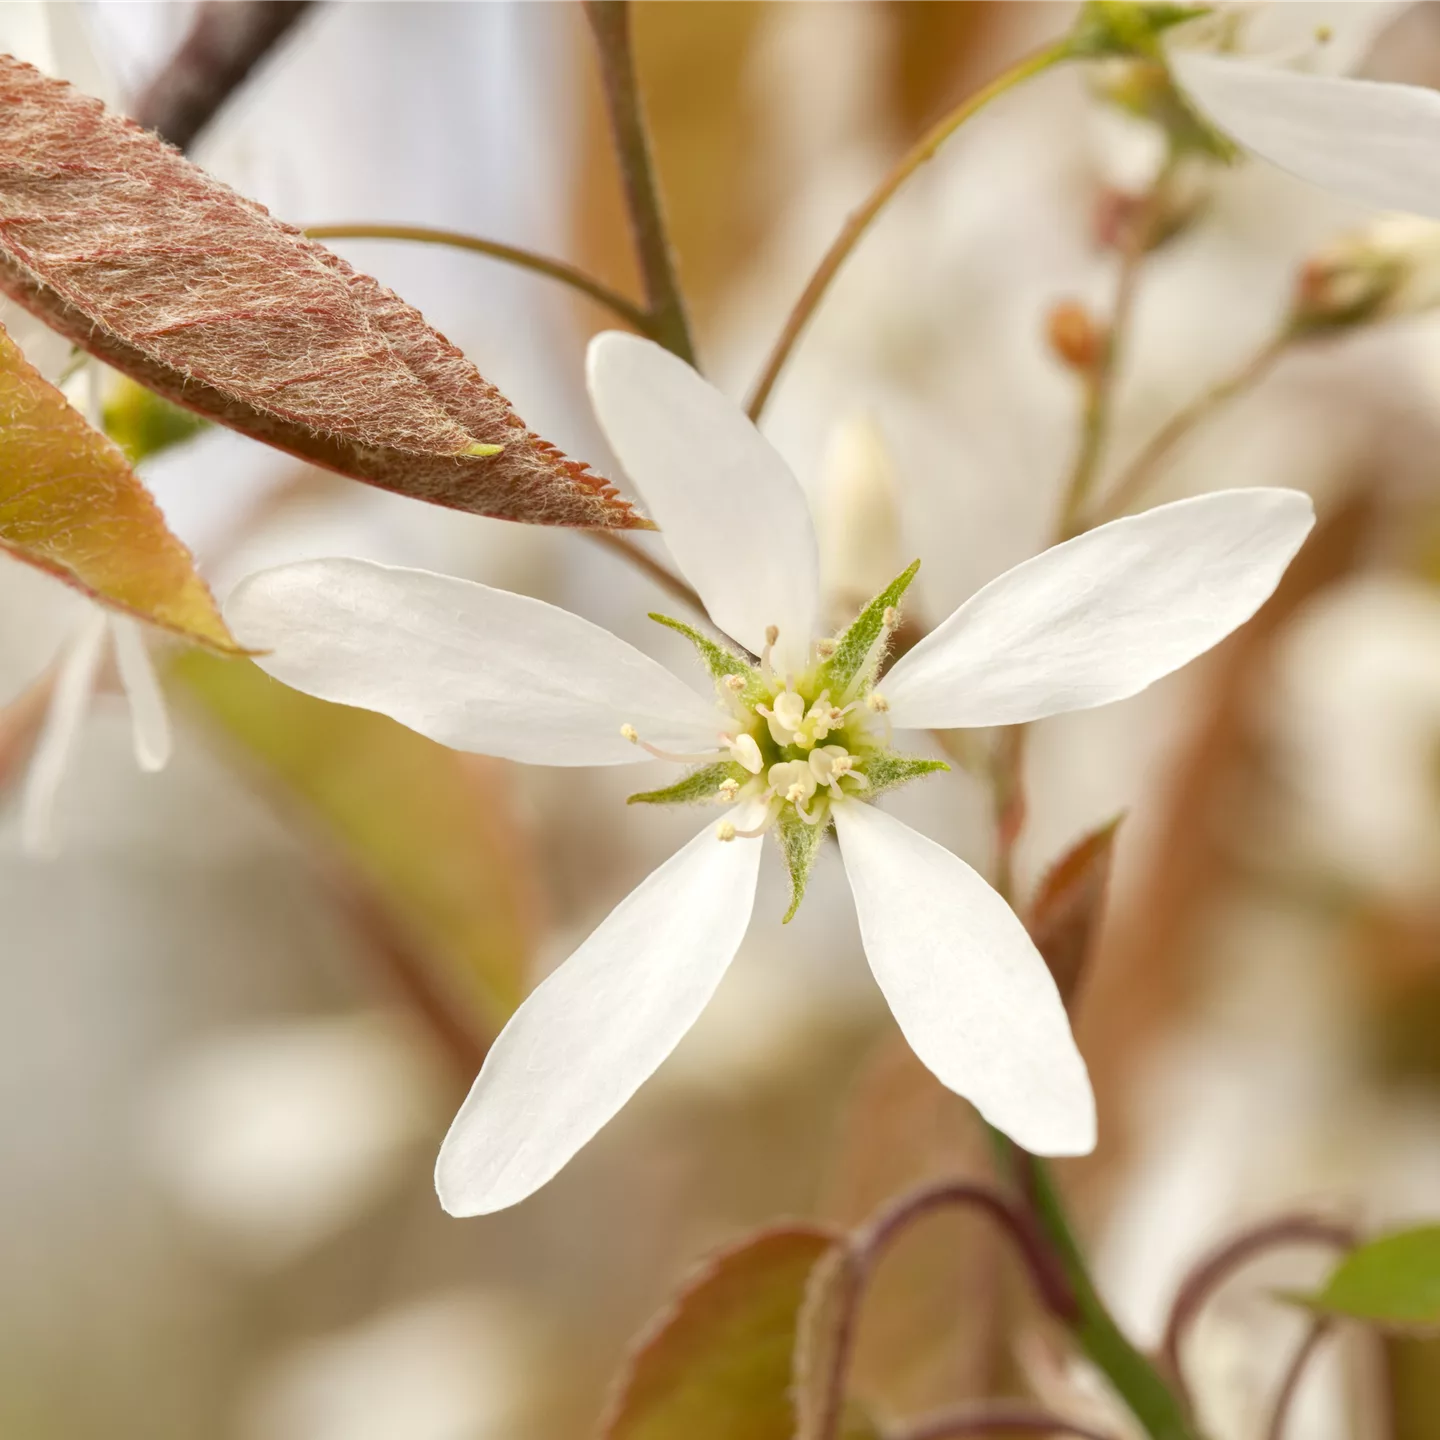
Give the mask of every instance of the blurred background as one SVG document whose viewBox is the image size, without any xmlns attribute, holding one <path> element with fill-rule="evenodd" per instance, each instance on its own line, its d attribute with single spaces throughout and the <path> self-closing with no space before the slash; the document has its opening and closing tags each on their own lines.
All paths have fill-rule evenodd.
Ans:
<svg viewBox="0 0 1440 1440">
<path fill-rule="evenodd" d="M 836 856 L 824 856 L 796 922 L 782 931 L 783 870 L 767 865 L 752 932 L 710 1012 L 634 1103 L 550 1186 L 513 1212 L 460 1223 L 440 1212 L 430 1182 L 434 1150 L 490 1039 L 516 1002 L 693 827 L 693 816 L 625 810 L 635 774 L 530 770 L 449 753 L 377 717 L 311 702 L 237 664 L 175 649 L 163 657 L 178 739 L 170 769 L 139 773 L 118 694 L 96 706 L 59 800 L 62 852 L 47 862 L 23 854 L 15 811 L 46 674 L 83 604 L 37 571 L 0 561 L 0 914 L 0 1435 L 17 1440 L 553 1440 L 590 1433 L 627 1344 L 705 1251 L 781 1215 L 854 1222 L 918 1179 L 987 1169 L 974 1116 L 910 1058 L 868 977 Z M 1184 673 L 1123 705 L 1040 724 L 1029 739 L 1022 891 L 1080 837 L 1124 811 L 1110 896 L 1077 1002 L 1077 1030 L 1101 1098 L 1102 1146 L 1064 1172 L 1116 1313 L 1151 1344 L 1186 1266 L 1236 1226 L 1305 1203 L 1375 1226 L 1440 1210 L 1440 469 L 1440 240 L 1412 226 L 1401 248 L 1409 288 L 1296 344 L 1166 457 L 1147 499 L 1260 482 L 1310 490 L 1322 522 L 1280 593 L 1249 628 Z M 765 427 L 813 495 L 836 616 L 918 555 L 916 618 L 940 618 L 977 586 L 1047 543 L 1079 432 L 1082 388 L 1054 339 L 1061 301 L 1105 317 L 1115 282 L 1114 217 L 1153 174 L 1158 131 L 1100 93 L 1108 77 L 1076 68 L 1044 76 L 984 112 L 906 189 L 843 272 L 777 390 Z M 623 289 L 637 284 L 584 23 L 570 3 L 326 3 L 309 6 L 195 141 L 194 158 L 292 223 L 402 222 L 468 231 L 573 259 Z M 708 374 L 740 395 L 843 217 L 931 122 L 1075 13 L 1065 4 L 696 0 L 636 5 L 637 48 L 680 265 Z M 680 666 L 689 654 L 644 619 L 660 592 L 585 537 L 465 517 L 329 477 L 229 432 L 208 431 L 155 457 L 142 472 L 219 593 L 262 563 L 344 553 L 465 575 L 563 604 Z M 1173 232 L 1144 262 L 1101 480 L 1119 475 L 1166 419 L 1242 366 L 1377 218 L 1256 163 L 1192 162 Z M 1023 1386 L 1083 1410 L 1087 1382 L 1051 1355 L 993 1233 L 971 1220 L 935 1219 L 901 1245 L 865 1313 L 857 1385 L 882 1417 Z M 582 393 L 583 345 L 607 317 L 545 280 L 457 250 L 355 240 L 334 247 L 423 310 L 546 437 L 614 474 Z M 195 4 L 0 4 L 0 44 L 123 109 L 135 107 L 196 23 Z M 1269 1293 L 1314 1278 L 1324 1257 L 1298 1252 L 1246 1274 L 1196 1332 L 1193 1365 L 1215 1435 L 1251 1437 L 1298 1325 Z M 1440 1436 L 1440 1349 L 1415 1341 L 1336 1345 L 1307 1380 L 1293 1433 L 1323 1440 L 1374 1435 L 1381 1406 L 1400 1440 Z M 1377 77 L 1440 84 L 1440 6 L 1294 3 L 1255 8 L 1253 45 L 1322 63 Z M 993 848 L 981 736 L 973 767 L 900 795 L 895 808 L 983 869 Z M 47 339 L 16 328 L 40 364 Z"/>
</svg>

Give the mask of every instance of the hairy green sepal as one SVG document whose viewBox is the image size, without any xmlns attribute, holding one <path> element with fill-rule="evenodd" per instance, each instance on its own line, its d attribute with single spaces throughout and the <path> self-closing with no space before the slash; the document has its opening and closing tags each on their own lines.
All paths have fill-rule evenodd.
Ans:
<svg viewBox="0 0 1440 1440">
<path fill-rule="evenodd" d="M 740 676 L 745 682 L 745 689 L 738 693 L 738 698 L 747 705 L 752 705 L 767 698 L 760 672 L 742 656 L 709 638 L 688 624 L 660 613 L 650 612 L 650 619 L 681 634 L 692 643 L 714 679 L 720 681 L 731 675 Z"/>
<path fill-rule="evenodd" d="M 627 803 L 666 804 L 693 804 L 716 800 L 720 785 L 729 778 L 742 785 L 752 777 L 736 762 L 726 761 L 703 766 L 689 773 L 673 785 L 653 791 L 636 793 L 628 797 Z"/>
<path fill-rule="evenodd" d="M 884 751 L 878 751 L 865 756 L 863 768 L 868 784 L 862 793 L 865 798 L 896 788 L 924 775 L 951 769 L 945 761 L 906 756 Z"/>
<path fill-rule="evenodd" d="M 837 639 L 835 652 L 821 669 L 821 688 L 828 688 L 835 698 L 847 696 L 857 679 L 872 680 L 883 654 L 883 648 L 879 643 L 885 630 L 884 616 L 887 609 L 897 606 L 921 565 L 918 559 L 883 591 L 867 604 L 845 632 Z"/>
<path fill-rule="evenodd" d="M 812 825 L 804 821 L 791 806 L 783 806 L 776 822 L 776 831 L 789 873 L 792 894 L 791 903 L 781 923 L 788 923 L 795 914 L 803 898 L 811 869 L 831 822 L 828 817 L 821 823 Z"/>
</svg>

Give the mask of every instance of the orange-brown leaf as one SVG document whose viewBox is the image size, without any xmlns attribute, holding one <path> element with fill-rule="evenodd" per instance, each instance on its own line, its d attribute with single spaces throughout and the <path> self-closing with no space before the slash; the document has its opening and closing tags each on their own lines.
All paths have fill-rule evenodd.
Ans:
<svg viewBox="0 0 1440 1440">
<path fill-rule="evenodd" d="M 634 1351 L 601 1433 L 606 1440 L 792 1440 L 795 1426 L 792 1390 L 797 1329 L 813 1268 L 837 1243 L 837 1235 L 814 1226 L 790 1225 L 763 1230 L 709 1260 L 660 1317 Z"/>
<path fill-rule="evenodd" d="M 0 329 L 0 546 L 19 558 L 49 572 L 103 602 L 222 651 L 237 649 L 186 547 L 167 527 L 160 511 L 117 447 L 91 426 L 26 359 L 14 341 Z"/>
<path fill-rule="evenodd" d="M 165 398 L 267 443 L 359 480 L 460 510 L 533 523 L 622 528 L 645 525 L 613 488 L 527 429 L 498 390 L 416 311 L 372 279 L 205 173 L 156 137 L 73 89 L 10 57 L 0 57 L 0 288 L 63 335 Z"/>
<path fill-rule="evenodd" d="M 1033 939 L 1049 967 L 1068 1008 L 1073 1002 L 1104 904 L 1119 824 L 1118 818 L 1083 837 L 1051 867 L 1043 879 L 1032 904 L 1028 926 Z"/>
</svg>

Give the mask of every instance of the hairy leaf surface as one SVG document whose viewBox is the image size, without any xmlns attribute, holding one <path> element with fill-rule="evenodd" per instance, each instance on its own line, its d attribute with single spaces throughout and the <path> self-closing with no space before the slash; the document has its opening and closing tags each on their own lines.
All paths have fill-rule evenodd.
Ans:
<svg viewBox="0 0 1440 1440">
<path fill-rule="evenodd" d="M 25 358 L 17 345 L 0 329 L 0 546 L 100 601 L 206 645 L 229 651 L 238 650 L 185 546 L 168 528 L 160 511 L 118 448 L 96 429 Z"/>
<path fill-rule="evenodd" d="M 355 479 L 460 510 L 533 523 L 604 527 L 644 526 L 613 487 L 528 430 L 501 393 L 412 307 L 332 253 L 209 176 L 159 139 L 72 88 L 10 57 L 0 57 L 0 289 L 67 338 L 165 398 L 225 425 Z"/>
</svg>

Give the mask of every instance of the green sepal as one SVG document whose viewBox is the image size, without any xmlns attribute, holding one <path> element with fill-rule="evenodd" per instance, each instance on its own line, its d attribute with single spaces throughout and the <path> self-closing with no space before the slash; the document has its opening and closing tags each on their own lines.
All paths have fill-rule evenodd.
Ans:
<svg viewBox="0 0 1440 1440">
<path fill-rule="evenodd" d="M 878 751 L 863 757 L 861 767 L 868 783 L 864 790 L 846 792 L 860 799 L 868 799 L 872 796 L 896 788 L 924 775 L 949 770 L 950 766 L 942 760 L 905 756 L 886 751 Z"/>
<path fill-rule="evenodd" d="M 882 657 L 882 649 L 877 643 L 883 635 L 885 610 L 897 606 L 919 568 L 920 561 L 916 560 L 901 575 L 865 606 L 845 632 L 837 639 L 835 651 L 821 669 L 820 689 L 829 689 L 833 699 L 839 700 L 848 695 L 857 677 L 872 679 Z"/>
<path fill-rule="evenodd" d="M 693 644 L 713 678 L 718 682 L 731 675 L 738 675 L 746 681 L 746 688 L 737 696 L 744 704 L 752 705 L 768 698 L 760 671 L 742 656 L 722 645 L 717 643 L 686 623 L 657 612 L 650 612 L 650 619 L 681 634 Z"/>
<path fill-rule="evenodd" d="M 1212 7 L 1167 3 L 1135 3 L 1131 0 L 1089 0 L 1083 6 L 1067 41 L 1067 53 L 1075 59 L 1122 56 L 1156 58 L 1160 55 L 1159 38 L 1161 33 L 1177 25 L 1208 14 Z"/>
<path fill-rule="evenodd" d="M 792 899 L 781 923 L 788 923 L 796 913 L 804 895 L 811 869 L 831 823 L 828 813 L 822 822 L 813 825 L 804 821 L 791 805 L 782 806 L 776 822 L 776 831 L 789 873 Z M 816 804 L 823 803 L 817 795 Z"/>
<path fill-rule="evenodd" d="M 690 772 L 675 784 L 658 790 L 633 794 L 628 797 L 627 803 L 666 804 L 693 804 L 716 800 L 719 787 L 725 780 L 734 778 L 741 785 L 753 778 L 743 767 L 731 760 L 703 766 Z"/>
<path fill-rule="evenodd" d="M 132 464 L 137 464 L 177 444 L 187 441 L 211 425 L 203 418 L 164 399 L 124 376 L 113 378 L 103 404 L 102 420 L 105 431 L 122 449 Z"/>
</svg>

